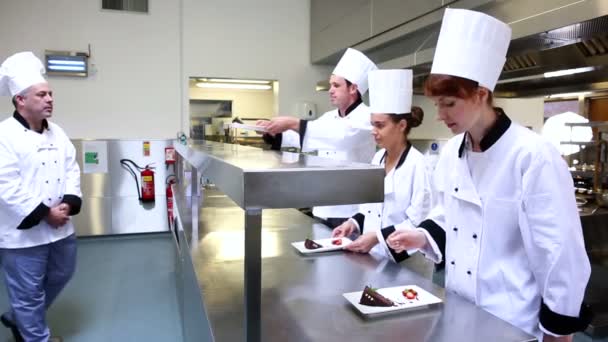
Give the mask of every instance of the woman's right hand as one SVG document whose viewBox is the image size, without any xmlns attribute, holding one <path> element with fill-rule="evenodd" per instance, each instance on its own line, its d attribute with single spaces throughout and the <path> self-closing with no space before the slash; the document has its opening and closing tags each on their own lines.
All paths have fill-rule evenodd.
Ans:
<svg viewBox="0 0 608 342">
<path fill-rule="evenodd" d="M 423 248 L 428 242 L 425 234 L 418 230 L 410 229 L 405 230 L 398 230 L 389 235 L 386 241 L 388 246 L 394 250 L 398 253 L 406 250 Z"/>
<path fill-rule="evenodd" d="M 357 229 L 356 225 L 352 222 L 353 221 L 347 220 L 339 226 L 335 228 L 332 232 L 332 238 L 338 238 L 347 237 L 357 230 Z"/>
</svg>

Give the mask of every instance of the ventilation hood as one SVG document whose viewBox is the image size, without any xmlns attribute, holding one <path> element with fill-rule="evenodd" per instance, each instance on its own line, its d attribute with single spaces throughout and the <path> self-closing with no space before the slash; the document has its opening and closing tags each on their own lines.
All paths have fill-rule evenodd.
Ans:
<svg viewBox="0 0 608 342">
<path fill-rule="evenodd" d="M 510 97 L 543 96 L 560 93 L 566 93 L 586 91 L 599 92 L 608 91 L 608 14 L 593 19 L 512 41 L 507 60 L 496 89 L 497 96 Z"/>
<path fill-rule="evenodd" d="M 495 92 L 496 97 L 528 97 L 585 91 L 600 92 L 608 91 L 608 0 L 496 0 L 472 9 L 495 16 L 511 26 L 513 34 L 505 65 Z M 422 93 L 422 85 L 430 70 L 439 33 L 443 8 L 406 24 L 417 28 L 408 32 L 402 28 L 394 28 L 405 32 L 397 37 L 383 40 L 379 35 L 354 46 L 364 52 L 382 68 L 411 68 L 414 72 L 414 83 L 415 93 Z M 545 73 L 576 69 L 577 73 L 553 76 Z M 455 1 L 450 7 L 461 8 L 466 1 Z M 427 25 L 420 25 L 421 20 Z"/>
</svg>

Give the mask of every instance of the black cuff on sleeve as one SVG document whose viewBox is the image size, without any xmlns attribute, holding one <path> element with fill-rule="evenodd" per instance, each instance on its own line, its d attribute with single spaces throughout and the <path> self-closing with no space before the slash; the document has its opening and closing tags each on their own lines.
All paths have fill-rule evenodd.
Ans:
<svg viewBox="0 0 608 342">
<path fill-rule="evenodd" d="M 50 208 L 44 204 L 40 203 L 19 225 L 17 228 L 21 230 L 25 229 L 29 229 L 39 224 L 44 217 L 48 215 Z"/>
<path fill-rule="evenodd" d="M 263 133 L 263 138 L 264 142 L 270 145 L 272 150 L 279 150 L 281 149 L 282 141 L 282 135 L 281 133 L 274 136 L 271 135 L 267 133 L 265 133 L 264 135 Z"/>
<path fill-rule="evenodd" d="M 365 216 L 361 213 L 356 213 L 352 218 L 356 221 L 359 226 L 360 233 L 363 234 L 364 224 Z"/>
<path fill-rule="evenodd" d="M 436 265 L 436 269 L 439 270 L 443 269 L 445 266 L 445 248 L 446 238 L 445 231 L 438 225 L 432 220 L 428 219 L 420 223 L 419 227 L 425 229 L 431 236 L 433 240 L 434 240 L 443 256 L 441 263 Z"/>
<path fill-rule="evenodd" d="M 63 198 L 62 203 L 66 203 L 70 205 L 70 210 L 69 215 L 72 216 L 76 215 L 80 212 L 81 208 L 82 202 L 81 198 L 75 195 L 67 194 L 63 196 Z"/>
<path fill-rule="evenodd" d="M 398 253 L 387 245 L 388 248 L 391 254 L 395 260 L 396 262 L 400 262 L 410 257 L 410 255 L 405 251 Z M 382 235 L 385 240 L 387 239 L 389 235 L 393 233 L 396 230 L 394 226 L 388 226 L 390 227 L 382 228 L 381 231 Z"/>
<path fill-rule="evenodd" d="M 300 148 L 303 148 L 303 143 L 304 137 L 306 133 L 308 121 L 306 120 L 300 120 L 299 127 L 300 144 Z"/>
<path fill-rule="evenodd" d="M 559 335 L 569 335 L 579 331 L 584 331 L 592 320 L 593 314 L 590 308 L 587 304 L 583 303 L 580 310 L 579 317 L 575 317 L 563 315 L 553 312 L 541 299 L 541 307 L 539 316 L 539 320 L 543 327 L 544 328 L 553 333 Z"/>
</svg>

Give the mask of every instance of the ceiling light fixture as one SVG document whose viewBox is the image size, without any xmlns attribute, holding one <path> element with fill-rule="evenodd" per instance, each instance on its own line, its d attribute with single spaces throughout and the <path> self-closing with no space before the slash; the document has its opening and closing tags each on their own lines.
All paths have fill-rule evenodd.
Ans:
<svg viewBox="0 0 608 342">
<path fill-rule="evenodd" d="M 596 68 L 593 67 L 582 67 L 580 68 L 568 69 L 544 73 L 544 77 L 547 78 L 556 77 L 581 73 L 592 71 Z"/>
<path fill-rule="evenodd" d="M 257 80 L 237 79 L 231 79 L 213 78 L 209 78 L 205 80 L 208 82 L 227 83 L 237 83 L 258 84 L 263 84 L 267 85 L 271 83 L 271 81 L 263 80 Z"/>
<path fill-rule="evenodd" d="M 572 92 L 574 93 L 569 93 L 553 94 L 548 96 L 548 98 L 563 98 L 576 97 L 589 95 L 593 92 Z"/>
<path fill-rule="evenodd" d="M 268 84 L 255 84 L 233 83 L 213 83 L 199 82 L 195 85 L 200 88 L 206 88 L 229 89 L 237 89 L 258 90 L 271 90 L 272 86 Z"/>
</svg>

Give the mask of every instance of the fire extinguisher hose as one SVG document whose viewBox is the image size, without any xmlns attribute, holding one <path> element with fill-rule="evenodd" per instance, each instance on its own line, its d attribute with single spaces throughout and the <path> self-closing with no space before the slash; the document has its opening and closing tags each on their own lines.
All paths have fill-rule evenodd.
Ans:
<svg viewBox="0 0 608 342">
<path fill-rule="evenodd" d="M 140 201 L 142 200 L 142 196 L 141 196 L 139 183 L 137 175 L 137 172 L 133 169 L 139 170 L 143 170 L 149 168 L 149 165 L 142 167 L 138 165 L 133 161 L 129 159 L 121 159 L 120 162 L 121 166 L 127 170 L 133 177 L 135 181 L 138 197 Z"/>
</svg>

